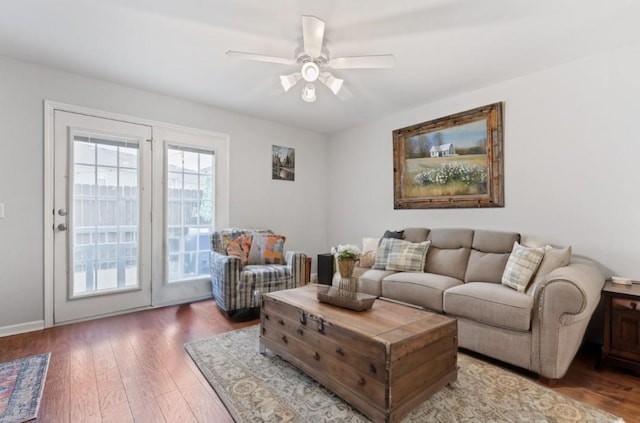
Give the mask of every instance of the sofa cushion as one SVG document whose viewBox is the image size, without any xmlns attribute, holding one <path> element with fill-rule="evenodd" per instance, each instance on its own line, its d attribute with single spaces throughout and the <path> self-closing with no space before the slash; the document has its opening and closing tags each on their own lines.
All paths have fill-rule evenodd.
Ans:
<svg viewBox="0 0 640 423">
<path fill-rule="evenodd" d="M 524 292 L 531 280 L 533 275 L 539 266 L 544 254 L 544 248 L 531 248 L 523 246 L 514 241 L 513 249 L 506 264 L 502 279 L 502 284 L 510 287 L 520 292 Z"/>
<path fill-rule="evenodd" d="M 416 243 L 427 241 L 429 234 L 430 230 L 427 228 L 406 228 L 404 231 L 404 239 L 411 242 Z"/>
<path fill-rule="evenodd" d="M 450 288 L 444 292 L 444 312 L 449 315 L 461 317 L 498 327 L 521 331 L 529 331 L 531 327 L 531 321 L 533 302 L 533 298 L 527 294 L 518 292 L 506 286 L 482 282 L 472 282 Z"/>
<path fill-rule="evenodd" d="M 463 284 L 461 280 L 437 274 L 400 272 L 385 277 L 382 281 L 382 296 L 391 299 L 424 307 L 439 312 L 443 312 L 443 292 L 452 287 Z"/>
<path fill-rule="evenodd" d="M 520 240 L 520 236 L 518 233 L 481 230 L 475 230 L 473 237 L 472 246 L 465 276 L 465 282 L 486 282 L 501 283 L 503 273 L 514 243 Z"/>
<path fill-rule="evenodd" d="M 395 273 L 396 272 L 391 271 L 371 269 L 365 269 L 365 271 L 358 275 L 359 284 L 358 291 L 370 295 L 374 295 L 378 297 L 382 295 L 382 280 L 386 277 Z M 356 274 L 354 271 L 354 276 Z"/>
<path fill-rule="evenodd" d="M 438 274 L 452 277 L 460 280 L 464 280 L 473 237 L 473 230 L 467 229 L 439 229 L 430 230 L 429 238 L 431 242 L 426 261 L 425 272 Z"/>
<path fill-rule="evenodd" d="M 512 250 L 514 242 L 520 242 L 520 236 L 518 233 L 483 230 L 475 230 L 474 232 L 472 246 L 473 249 L 487 253 L 510 254 Z"/>
<path fill-rule="evenodd" d="M 471 248 L 474 231 L 470 229 L 460 228 L 439 228 L 437 229 L 432 229 L 429 234 L 429 240 L 431 240 L 433 246 L 443 249 Z"/>
<path fill-rule="evenodd" d="M 501 282 L 505 267 L 510 255 L 509 253 L 502 254 L 496 253 L 488 253 L 480 251 L 471 250 L 464 280 L 465 282 L 488 282 L 500 284 Z"/>
<path fill-rule="evenodd" d="M 427 241 L 419 243 L 412 243 L 408 241 L 401 243 L 395 243 L 389 255 L 386 270 L 410 272 L 424 272 L 426 255 L 431 241 Z"/>
<path fill-rule="evenodd" d="M 245 286 L 253 287 L 251 289 L 261 293 L 266 293 L 275 290 L 275 286 L 286 285 L 288 280 L 293 278 L 290 267 L 282 265 L 249 265 L 244 267 L 239 276 L 240 286 L 237 288 L 241 289 Z"/>
</svg>

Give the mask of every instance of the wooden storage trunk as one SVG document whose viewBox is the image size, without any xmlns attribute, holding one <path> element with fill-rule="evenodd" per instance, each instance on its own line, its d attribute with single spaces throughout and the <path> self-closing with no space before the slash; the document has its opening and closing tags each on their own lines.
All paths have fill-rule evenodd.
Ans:
<svg viewBox="0 0 640 423">
<path fill-rule="evenodd" d="M 396 422 L 446 384 L 457 379 L 457 320 L 445 316 L 377 299 L 371 311 L 357 312 L 317 302 L 315 285 L 305 287 L 264 294 L 261 312 L 261 349 L 268 348 L 303 371 L 340 396 L 372 420 L 378 422 Z"/>
</svg>

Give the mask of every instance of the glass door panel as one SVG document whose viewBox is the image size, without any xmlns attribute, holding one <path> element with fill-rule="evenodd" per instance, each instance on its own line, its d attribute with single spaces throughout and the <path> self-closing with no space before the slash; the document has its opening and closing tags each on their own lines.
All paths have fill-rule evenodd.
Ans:
<svg viewBox="0 0 640 423">
<path fill-rule="evenodd" d="M 168 145 L 166 174 L 167 186 L 167 229 L 167 258 L 168 282 L 172 283 L 210 276 L 209 262 L 210 246 L 209 241 L 213 226 L 214 159 L 215 152 Z"/>
<path fill-rule="evenodd" d="M 138 219 L 140 212 L 139 185 L 139 156 L 137 143 L 123 138 L 109 138 L 95 134 L 76 132 L 73 137 L 73 175 L 74 209 L 71 214 L 73 217 L 70 236 L 72 240 L 73 260 L 72 297 L 94 294 L 109 291 L 136 288 L 140 286 L 138 271 L 139 230 Z"/>
</svg>

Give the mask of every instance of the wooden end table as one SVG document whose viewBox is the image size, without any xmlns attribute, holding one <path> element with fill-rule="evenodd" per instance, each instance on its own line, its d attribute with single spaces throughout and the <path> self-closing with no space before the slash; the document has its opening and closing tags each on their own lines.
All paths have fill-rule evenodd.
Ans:
<svg viewBox="0 0 640 423">
<path fill-rule="evenodd" d="M 599 367 L 608 362 L 618 366 L 630 369 L 640 375 L 640 285 L 636 282 L 629 286 L 613 284 L 607 281 L 603 289 L 605 313 L 604 318 L 604 342 L 601 360 L 598 364 Z"/>
</svg>

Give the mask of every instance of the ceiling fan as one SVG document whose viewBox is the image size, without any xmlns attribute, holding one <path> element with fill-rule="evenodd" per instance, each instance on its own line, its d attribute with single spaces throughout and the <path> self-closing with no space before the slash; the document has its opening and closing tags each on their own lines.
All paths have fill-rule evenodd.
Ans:
<svg viewBox="0 0 640 423">
<path fill-rule="evenodd" d="M 392 68 L 396 62 L 394 56 L 390 54 L 330 58 L 328 51 L 323 46 L 325 22 L 314 16 L 302 16 L 303 44 L 303 50 L 295 59 L 278 57 L 260 54 L 235 51 L 227 51 L 226 54 L 228 58 L 268 62 L 289 65 L 296 65 L 301 68 L 294 73 L 279 76 L 281 84 L 286 93 L 302 78 L 306 83 L 302 91 L 302 99 L 307 102 L 312 102 L 316 100 L 315 82 L 319 80 L 341 99 L 346 100 L 352 96 L 350 92 L 344 85 L 344 80 L 333 75 L 326 69 Z"/>
</svg>

